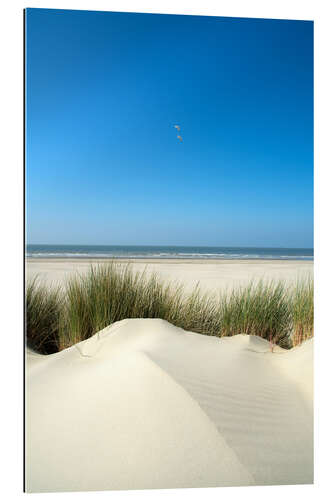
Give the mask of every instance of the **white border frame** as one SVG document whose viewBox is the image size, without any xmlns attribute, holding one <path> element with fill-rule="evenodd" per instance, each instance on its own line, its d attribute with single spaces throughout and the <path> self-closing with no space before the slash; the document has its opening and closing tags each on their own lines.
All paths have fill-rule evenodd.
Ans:
<svg viewBox="0 0 333 500">
<path fill-rule="evenodd" d="M 13 0 L 2 6 L 0 31 L 2 56 L 1 99 L 1 189 L 0 202 L 3 240 L 0 246 L 2 270 L 0 294 L 2 346 L 1 363 L 3 387 L 1 393 L 1 448 L 3 477 L 1 487 L 7 498 L 22 496 L 22 445 L 23 439 L 22 424 L 23 406 L 22 401 L 23 375 L 22 358 L 23 286 L 23 171 L 22 120 L 23 98 L 23 8 L 28 7 L 183 14 L 311 20 L 315 21 L 315 315 L 316 332 L 315 353 L 315 423 L 316 437 L 315 460 L 315 486 L 294 486 L 130 491 L 118 492 L 88 492 L 52 494 L 52 498 L 66 499 L 78 495 L 85 498 L 117 498 L 121 499 L 166 498 L 219 498 L 224 494 L 228 499 L 241 498 L 261 500 L 269 496 L 270 500 L 284 496 L 302 495 L 303 500 L 310 498 L 328 498 L 333 491 L 332 487 L 331 456 L 333 415 L 330 388 L 333 339 L 331 314 L 333 294 L 329 285 L 333 282 L 332 261 L 333 238 L 332 221 L 332 177 L 333 166 L 331 145 L 332 141 L 332 91 L 333 87 L 332 68 L 332 8 L 329 1 L 323 0 L 231 0 L 227 1 L 193 0 L 157 0 L 149 2 L 142 0 L 103 0 L 33 1 L 29 3 Z M 49 494 L 38 494 L 38 499 L 50 498 Z"/>
</svg>

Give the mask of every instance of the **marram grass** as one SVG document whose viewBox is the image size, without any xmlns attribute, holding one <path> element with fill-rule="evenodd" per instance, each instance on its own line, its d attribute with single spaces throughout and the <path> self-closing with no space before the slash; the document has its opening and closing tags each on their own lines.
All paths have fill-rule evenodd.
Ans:
<svg viewBox="0 0 333 500">
<path fill-rule="evenodd" d="M 35 279 L 26 286 L 26 332 L 28 345 L 37 351 L 45 354 L 64 349 L 91 336 L 111 323 L 127 318 L 161 318 L 186 330 L 213 336 L 229 336 L 241 333 L 260 336 L 275 344 L 288 348 L 296 345 L 313 336 L 313 279 L 299 281 L 292 289 L 281 282 L 267 282 L 251 283 L 247 286 L 218 296 L 211 294 L 202 294 L 198 286 L 191 294 L 185 294 L 183 286 L 164 282 L 155 275 L 148 275 L 144 272 L 133 272 L 130 264 L 126 266 L 113 262 L 109 264 L 92 266 L 87 274 L 75 276 L 69 279 L 64 289 L 47 288 Z"/>
<path fill-rule="evenodd" d="M 312 337 L 313 337 L 314 327 L 314 288 L 313 279 L 308 278 L 304 280 L 298 280 L 292 294 L 292 319 L 293 323 L 292 334 L 292 345 L 295 346 Z"/>
<path fill-rule="evenodd" d="M 26 289 L 26 337 L 27 345 L 34 350 L 43 354 L 47 354 L 59 351 L 59 325 L 61 313 L 63 309 L 63 298 L 59 288 L 48 288 L 44 285 L 39 283 L 36 278 L 27 284 Z"/>
<path fill-rule="evenodd" d="M 222 296 L 220 300 L 221 314 L 221 336 L 230 336 L 238 334 L 258 335 L 268 340 L 273 344 L 277 344 L 283 347 L 290 347 L 291 312 L 290 307 L 290 299 L 288 291 L 282 282 L 266 282 L 261 281 L 257 284 L 251 283 L 246 287 L 233 290 L 229 296 Z"/>
</svg>

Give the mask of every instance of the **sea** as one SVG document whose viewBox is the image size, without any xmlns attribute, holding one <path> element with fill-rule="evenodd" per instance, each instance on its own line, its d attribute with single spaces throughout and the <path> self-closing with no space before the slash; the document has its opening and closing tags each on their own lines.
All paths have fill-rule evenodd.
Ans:
<svg viewBox="0 0 333 500">
<path fill-rule="evenodd" d="M 305 248 L 277 248 L 255 247 L 221 247 L 199 246 L 138 246 L 116 245 L 46 245 L 28 244 L 26 247 L 26 257 L 31 258 L 91 258 L 96 259 L 100 258 L 127 259 L 203 259 L 207 260 L 212 259 L 236 259 L 295 260 L 299 260 L 312 261 L 314 256 L 313 249 Z"/>
</svg>

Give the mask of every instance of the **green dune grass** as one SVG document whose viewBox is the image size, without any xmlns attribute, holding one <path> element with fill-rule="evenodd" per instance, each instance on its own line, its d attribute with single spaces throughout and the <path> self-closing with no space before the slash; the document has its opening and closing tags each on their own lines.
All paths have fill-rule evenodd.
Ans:
<svg viewBox="0 0 333 500">
<path fill-rule="evenodd" d="M 292 342 L 294 347 L 295 346 L 312 337 L 314 328 L 314 286 L 313 279 L 308 278 L 304 280 L 298 281 L 292 295 L 292 307 L 293 329 Z"/>
<path fill-rule="evenodd" d="M 59 288 L 55 288 L 50 289 L 45 286 L 40 284 L 36 278 L 27 284 L 26 291 L 26 334 L 28 346 L 38 352 L 45 354 L 56 352 L 59 350 L 59 329 L 60 319 L 63 308 L 63 301 L 64 297 Z"/>
<path fill-rule="evenodd" d="M 240 334 L 258 335 L 270 341 L 272 346 L 276 344 L 286 348 L 292 347 L 313 336 L 313 280 L 309 278 L 298 282 L 292 287 L 288 287 L 282 282 L 267 282 L 251 283 L 245 287 L 233 290 L 229 293 L 215 294 L 202 294 L 198 286 L 191 294 L 185 294 L 183 286 L 161 281 L 156 275 L 147 276 L 145 272 L 133 272 L 130 264 L 124 267 L 114 262 L 107 265 L 92 266 L 88 273 L 70 278 L 63 290 L 47 288 L 35 279 L 29 282 L 26 288 L 26 331 L 27 345 L 39 352 L 45 354 L 59 351 L 88 338 L 111 323 L 127 318 L 161 318 L 186 330 L 219 337 Z"/>
<path fill-rule="evenodd" d="M 230 336 L 238 334 L 242 334 L 257 335 L 269 340 L 272 345 L 277 344 L 283 347 L 290 347 L 290 340 L 292 316 L 290 304 L 290 294 L 282 282 L 266 282 L 261 281 L 257 284 L 251 283 L 247 286 L 231 292 L 230 297 L 222 296 L 220 300 L 221 314 L 221 336 Z"/>
</svg>

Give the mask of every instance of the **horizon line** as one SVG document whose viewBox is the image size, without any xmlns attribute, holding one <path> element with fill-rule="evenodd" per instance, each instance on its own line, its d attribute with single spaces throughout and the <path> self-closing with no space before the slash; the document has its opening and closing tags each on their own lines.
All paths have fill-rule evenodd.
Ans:
<svg viewBox="0 0 333 500">
<path fill-rule="evenodd" d="M 178 247 L 189 248 L 193 247 L 202 248 L 252 248 L 275 249 L 299 249 L 314 250 L 314 247 L 302 246 L 303 247 L 285 246 L 273 246 L 237 245 L 200 245 L 194 244 L 190 245 L 188 244 L 184 245 L 178 244 L 117 244 L 101 243 L 95 244 L 89 243 L 25 243 L 26 246 L 30 245 L 41 246 L 99 246 L 122 247 Z"/>
</svg>

